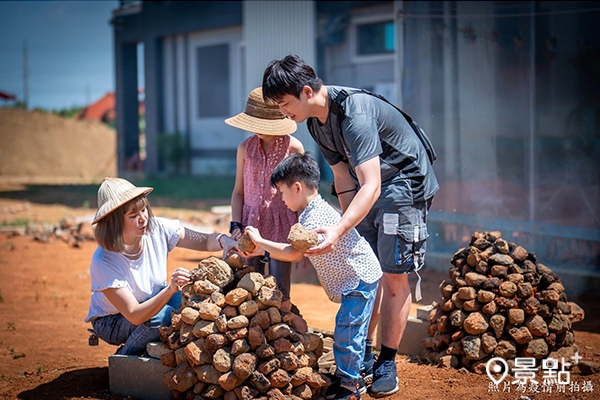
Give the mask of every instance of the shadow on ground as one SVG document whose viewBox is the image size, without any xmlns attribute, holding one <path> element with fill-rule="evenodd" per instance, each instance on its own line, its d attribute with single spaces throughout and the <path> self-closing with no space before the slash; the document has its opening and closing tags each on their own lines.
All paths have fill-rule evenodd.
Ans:
<svg viewBox="0 0 600 400">
<path fill-rule="evenodd" d="M 52 381 L 43 384 L 35 388 L 19 393 L 17 398 L 24 400 L 61 400 L 67 398 L 86 398 L 88 397 L 106 399 L 113 399 L 122 398 L 119 396 L 111 395 L 108 390 L 109 384 L 108 367 L 90 368 L 65 372 Z"/>
<path fill-rule="evenodd" d="M 89 207 L 94 208 L 97 202 L 96 196 L 99 185 L 11 185 L 0 189 L 0 198 L 28 201 L 33 203 L 44 204 L 61 204 L 65 206 L 77 208 L 81 207 L 85 208 Z"/>
</svg>

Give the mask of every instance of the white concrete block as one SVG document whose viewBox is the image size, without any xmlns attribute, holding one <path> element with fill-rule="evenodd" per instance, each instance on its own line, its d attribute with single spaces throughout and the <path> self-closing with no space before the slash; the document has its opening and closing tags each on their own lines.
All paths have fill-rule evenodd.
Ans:
<svg viewBox="0 0 600 400">
<path fill-rule="evenodd" d="M 402 338 L 398 349 L 398 353 L 413 356 L 420 356 L 424 349 L 424 347 L 421 340 L 427 337 L 428 333 L 429 322 L 409 316 L 406 328 Z"/>
<path fill-rule="evenodd" d="M 117 355 L 111 355 L 108 360 L 109 368 L 109 389 L 112 394 L 119 394 L 123 396 L 130 396 L 141 399 L 148 400 L 171 400 L 173 396 L 172 392 L 163 384 L 163 375 L 172 369 L 161 364 L 160 360 L 152 358 L 144 357 Z"/>
</svg>

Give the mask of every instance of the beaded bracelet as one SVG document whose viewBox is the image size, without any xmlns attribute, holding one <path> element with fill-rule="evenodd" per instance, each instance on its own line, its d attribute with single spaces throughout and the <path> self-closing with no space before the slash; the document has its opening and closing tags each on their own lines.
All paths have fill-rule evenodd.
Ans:
<svg viewBox="0 0 600 400">
<path fill-rule="evenodd" d="M 224 236 L 226 236 L 222 233 L 218 235 L 216 240 L 217 240 L 218 243 L 221 249 L 223 249 L 223 244 L 221 242 L 221 238 Z"/>
</svg>

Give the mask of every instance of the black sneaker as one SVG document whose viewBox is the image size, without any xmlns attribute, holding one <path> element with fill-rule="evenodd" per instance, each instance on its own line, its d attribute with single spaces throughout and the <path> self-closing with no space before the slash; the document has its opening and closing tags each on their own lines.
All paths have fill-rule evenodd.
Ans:
<svg viewBox="0 0 600 400">
<path fill-rule="evenodd" d="M 325 375 L 330 378 L 331 385 L 326 388 L 326 399 L 329 400 L 333 399 L 340 389 L 341 385 L 341 381 L 336 375 L 328 373 L 327 373 L 323 375 Z"/>
<path fill-rule="evenodd" d="M 362 365 L 361 366 L 361 374 L 363 378 L 364 382 L 365 385 L 369 385 L 372 384 L 373 378 L 373 368 L 375 360 L 374 355 L 372 352 L 369 356 L 365 356 L 365 360 L 364 360 Z M 363 394 L 363 392 L 360 393 Z"/>
<path fill-rule="evenodd" d="M 360 400 L 360 394 L 357 389 L 353 391 L 351 391 L 344 387 L 340 387 L 338 392 L 333 398 L 334 400 L 338 399 L 339 400 Z"/>
<path fill-rule="evenodd" d="M 358 391 L 361 395 L 366 393 L 367 391 L 367 386 L 365 380 L 362 378 L 360 378 L 359 381 L 357 388 Z"/>
<path fill-rule="evenodd" d="M 330 386 L 326 387 L 326 399 L 330 400 L 335 398 L 341 390 L 349 391 L 346 389 L 341 387 L 341 380 L 337 376 L 329 374 L 325 374 L 330 378 L 331 382 Z M 359 379 L 359 383 L 358 383 L 356 392 L 359 394 L 364 394 L 368 391 L 365 383 L 363 379 Z"/>
<path fill-rule="evenodd" d="M 374 365 L 373 380 L 371 387 L 371 395 L 374 397 L 384 397 L 393 394 L 399 390 L 398 383 L 396 364 L 394 360 L 385 360 L 383 361 L 377 360 Z"/>
</svg>

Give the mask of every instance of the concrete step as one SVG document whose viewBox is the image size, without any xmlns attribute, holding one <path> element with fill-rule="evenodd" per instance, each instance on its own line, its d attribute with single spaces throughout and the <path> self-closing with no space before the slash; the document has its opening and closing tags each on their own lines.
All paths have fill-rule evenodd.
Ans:
<svg viewBox="0 0 600 400">
<path fill-rule="evenodd" d="M 409 316 L 405 332 L 404 333 L 399 346 L 398 353 L 413 356 L 420 356 L 425 348 L 420 341 L 428 336 L 428 328 L 430 324 L 428 319 L 430 311 L 434 308 L 430 305 L 418 306 L 416 312 L 417 318 Z"/>
<path fill-rule="evenodd" d="M 118 355 L 112 355 L 108 357 L 109 373 L 109 389 L 112 394 L 119 394 L 122 396 L 131 396 L 137 399 L 152 400 L 169 400 L 173 399 L 173 393 L 163 384 L 163 375 L 172 369 L 161 364 L 160 360 L 154 358 Z"/>
</svg>

